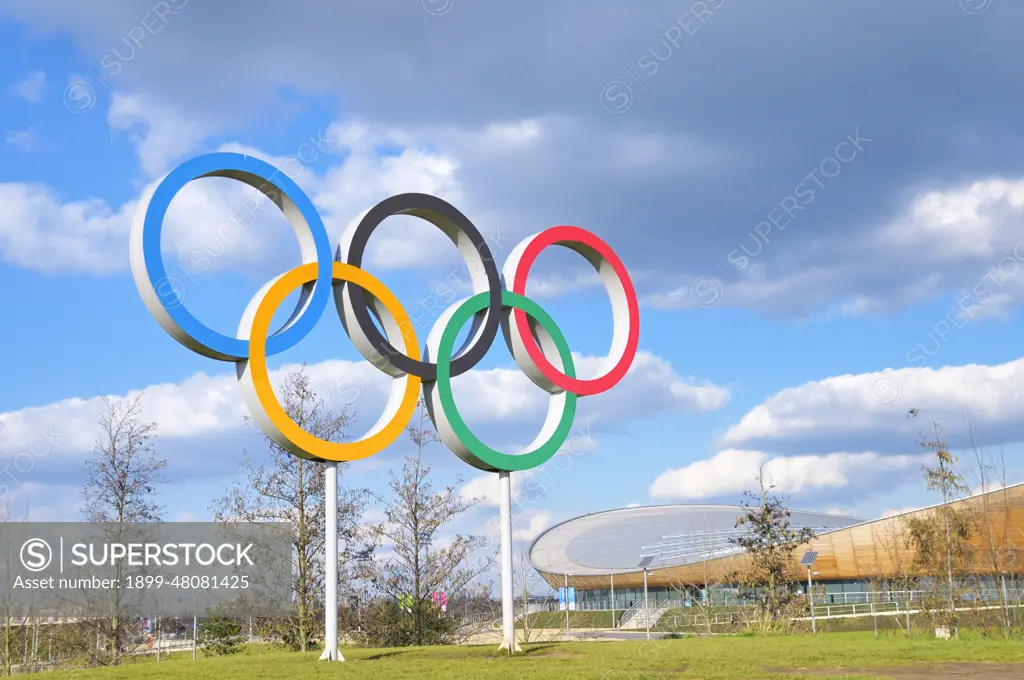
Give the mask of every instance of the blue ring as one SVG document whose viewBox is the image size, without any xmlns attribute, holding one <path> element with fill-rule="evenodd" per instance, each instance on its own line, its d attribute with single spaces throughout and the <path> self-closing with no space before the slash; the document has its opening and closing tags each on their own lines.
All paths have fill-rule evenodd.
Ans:
<svg viewBox="0 0 1024 680">
<path fill-rule="evenodd" d="M 161 232 L 164 219 L 171 200 L 188 182 L 201 177 L 233 170 L 252 174 L 275 186 L 294 203 L 309 226 L 317 255 L 317 279 L 305 310 L 292 325 L 267 338 L 266 356 L 278 354 L 296 345 L 313 329 L 326 308 L 331 295 L 333 256 L 327 231 L 318 212 L 304 191 L 284 173 L 270 164 L 256 158 L 235 153 L 218 152 L 201 155 L 184 162 L 169 173 L 157 187 L 151 199 L 144 219 L 142 240 L 144 263 L 150 283 L 166 312 L 179 327 L 198 342 L 223 355 L 245 358 L 249 356 L 249 341 L 222 334 L 210 328 L 191 315 L 172 290 L 168 296 L 159 294 L 158 283 L 168 280 L 161 253 Z"/>
</svg>

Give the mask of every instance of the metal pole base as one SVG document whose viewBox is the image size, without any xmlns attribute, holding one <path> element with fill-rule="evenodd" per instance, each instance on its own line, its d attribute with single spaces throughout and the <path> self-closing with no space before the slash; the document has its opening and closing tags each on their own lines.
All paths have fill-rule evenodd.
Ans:
<svg viewBox="0 0 1024 680">
<path fill-rule="evenodd" d="M 333 650 L 325 648 L 322 654 L 319 658 L 320 661 L 338 661 L 340 662 L 345 660 L 340 650 Z"/>
<path fill-rule="evenodd" d="M 509 651 L 509 654 L 520 653 L 522 652 L 522 650 L 517 641 L 513 643 L 514 647 L 510 652 L 508 642 L 503 642 L 499 647 L 499 651 Z"/>
</svg>

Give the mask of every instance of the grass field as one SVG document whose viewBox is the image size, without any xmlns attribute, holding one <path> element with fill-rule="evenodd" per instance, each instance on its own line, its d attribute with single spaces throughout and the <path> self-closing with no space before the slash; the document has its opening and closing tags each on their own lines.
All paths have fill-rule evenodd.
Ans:
<svg viewBox="0 0 1024 680">
<path fill-rule="evenodd" d="M 570 611 L 569 616 L 570 628 L 611 628 L 613 620 L 611 611 Z M 566 611 L 553 611 L 551 612 L 538 612 L 529 615 L 529 624 L 531 628 L 540 629 L 560 629 L 565 627 L 566 617 Z"/>
<path fill-rule="evenodd" d="M 359 678 L 369 680 L 481 680 L 496 679 L 564 680 L 666 680 L 672 678 L 691 678 L 703 680 L 748 679 L 893 677 L 903 680 L 954 678 L 961 680 L 1019 680 L 1024 677 L 1024 643 L 965 637 L 959 641 L 896 637 L 875 638 L 869 633 L 838 633 L 822 635 L 769 638 L 743 637 L 694 638 L 651 641 L 613 641 L 524 645 L 524 654 L 511 658 L 498 654 L 494 646 L 385 649 L 343 649 L 346 663 L 328 664 L 317 662 L 317 653 L 302 654 L 253 650 L 228 658 L 201 658 L 194 663 L 187 652 L 166 656 L 158 664 L 151 658 L 124 667 L 55 673 L 54 678 L 96 679 L 239 680 L 337 678 Z M 931 665 L 944 662 L 973 662 L 954 666 Z"/>
</svg>

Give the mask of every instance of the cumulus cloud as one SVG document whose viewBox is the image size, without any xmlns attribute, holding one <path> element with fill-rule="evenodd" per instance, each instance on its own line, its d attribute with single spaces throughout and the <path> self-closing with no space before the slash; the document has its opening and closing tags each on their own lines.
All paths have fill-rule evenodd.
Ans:
<svg viewBox="0 0 1024 680">
<path fill-rule="evenodd" d="M 648 300 L 666 306 L 686 305 L 693 276 L 730 271 L 721 303 L 797 317 L 824 308 L 855 315 L 881 312 L 970 289 L 1001 256 L 1019 216 L 1019 155 L 1011 132 L 1020 106 L 1004 85 L 1003 66 L 1020 60 L 1020 42 L 991 26 L 962 40 L 962 16 L 924 0 L 899 4 L 869 0 L 850 31 L 849 8 L 803 0 L 783 16 L 767 7 L 714 3 L 686 8 L 661 0 L 638 12 L 601 0 L 582 10 L 569 1 L 464 7 L 440 20 L 395 1 L 342 9 L 305 1 L 252 11 L 250 5 L 229 0 L 213 8 L 177 3 L 163 28 L 130 63 L 118 62 L 109 120 L 117 130 L 137 134 L 140 163 L 153 174 L 204 138 L 221 138 L 258 121 L 295 118 L 297 99 L 324 94 L 343 102 L 346 119 L 365 121 L 371 139 L 374 125 L 406 132 L 402 163 L 419 165 L 405 180 L 443 192 L 459 191 L 476 217 L 493 216 L 517 235 L 570 220 L 605 236 L 643 279 Z M 36 30 L 67 35 L 91 63 L 99 64 L 152 7 L 139 0 L 96 12 L 68 0 L 7 0 L 0 11 Z M 816 192 L 787 225 L 759 236 L 802 182 Z M 837 174 L 829 172 L 838 145 L 852 133 L 874 140 Z M 349 173 L 356 186 L 350 206 L 343 198 L 332 220 L 345 221 L 362 208 L 362 191 L 375 183 Z M 929 86 L 922 72 L 965 83 L 964 96 L 951 101 Z M 734 271 L 728 256 L 742 244 L 759 252 L 742 271 Z M 910 61 L 900 36 L 927 24 Z M 615 81 L 626 95 L 627 116 L 604 95 Z M 751 28 L 776 37 L 775 48 L 766 58 Z M 1016 288 L 1001 302 L 993 288 L 992 312 L 1020 297 Z M 1006 26 L 1024 13 L 1016 6 L 1002 9 Z M 512 60 L 504 58 L 525 43 L 537 48 Z M 759 105 L 767 95 L 775 100 L 770 113 Z M 691 66 L 715 62 L 714 74 Z"/>
<path fill-rule="evenodd" d="M 1007 316 L 1010 306 L 1024 297 L 1024 241 L 1019 237 L 1024 224 L 1024 178 L 991 177 L 919 193 L 892 219 L 860 225 L 840 239 L 785 244 L 786 267 L 766 266 L 772 242 L 782 240 L 786 226 L 772 234 L 771 226 L 751 233 L 728 255 L 725 273 L 714 274 L 719 294 L 713 301 L 693 284 L 696 278 L 691 276 L 681 288 L 654 293 L 645 298 L 655 308 L 676 309 L 723 305 L 778 311 L 787 314 L 804 314 L 817 309 L 834 309 L 850 317 L 896 311 L 943 295 L 958 306 L 963 323 Z"/>
<path fill-rule="evenodd" d="M 249 145 L 233 142 L 220 145 L 217 150 L 245 154 L 268 161 L 304 189 L 320 210 L 331 242 L 336 244 L 346 226 L 357 222 L 370 207 L 388 196 L 408 192 L 431 193 L 453 203 L 476 223 L 497 257 L 509 251 L 523 230 L 507 227 L 509 221 L 467 199 L 460 177 L 458 158 L 430 146 L 428 137 L 385 127 L 354 122 L 333 124 L 323 133 L 309 135 L 298 143 L 293 153 L 275 157 Z M 115 206 L 97 197 L 69 201 L 42 184 L 0 183 L 0 194 L 9 207 L 0 223 L 0 259 L 28 268 L 54 272 L 76 271 L 101 274 L 128 269 L 128 238 L 138 199 Z M 165 257 L 174 258 L 191 274 L 276 265 L 298 251 L 290 228 L 278 209 L 257 190 L 228 179 L 210 178 L 190 183 L 175 196 L 165 217 L 163 240 Z M 146 175 L 155 178 L 206 135 L 202 127 L 192 128 L 171 117 L 151 116 L 136 98 L 115 96 L 109 120 L 115 129 L 146 130 L 133 133 Z M 432 225 L 412 217 L 399 216 L 384 222 L 371 240 L 365 262 L 386 269 L 457 264 L 459 254 L 445 236 Z M 511 132 L 480 131 L 479 143 L 510 145 Z M 140 195 L 152 192 L 157 182 L 153 179 L 140 188 Z M 540 279 L 533 283 L 551 291 L 553 284 Z M 28 143 L 19 136 L 8 143 Z M 47 259 L 37 257 L 43 251 L 51 253 Z M 382 147 L 393 148 L 393 152 L 381 153 Z M 322 175 L 313 169 L 324 164 Z"/>
<path fill-rule="evenodd" d="M 513 527 L 513 540 L 526 542 L 534 540 L 539 534 L 547 528 L 550 522 L 551 516 L 550 512 L 537 512 L 519 521 L 519 528 Z"/>
<path fill-rule="evenodd" d="M 774 486 L 778 493 L 798 495 L 802 498 L 834 498 L 837 491 L 842 497 L 849 498 L 898 487 L 912 474 L 916 474 L 925 458 L 920 455 L 883 456 L 873 452 L 816 455 L 773 458 L 761 451 L 729 449 L 718 453 L 710 459 L 698 461 L 678 469 L 668 470 L 657 478 L 648 491 L 652 498 L 670 501 L 695 501 L 736 497 L 746 491 L 756 487 L 759 470 L 763 464 L 766 483 Z"/>
<path fill-rule="evenodd" d="M 748 412 L 722 436 L 723 444 L 734 448 L 765 449 L 785 454 L 818 452 L 847 448 L 876 451 L 880 453 L 906 453 L 916 448 L 915 440 L 922 429 L 929 430 L 932 420 L 944 425 L 948 432 L 958 428 L 968 411 L 975 427 L 984 431 L 987 446 L 1020 441 L 1024 436 L 1024 429 L 1019 423 L 1019 414 L 1024 406 L 1018 387 L 1024 367 L 1024 358 L 1002 364 L 912 368 L 833 377 L 782 390 Z M 909 409 L 919 409 L 920 419 L 908 418 Z M 950 444 L 955 447 L 966 443 L 954 439 Z"/>
<path fill-rule="evenodd" d="M 56 274 L 77 271 L 104 273 L 125 269 L 129 227 L 134 208 L 133 202 L 114 209 L 107 202 L 97 198 L 69 201 L 64 201 L 45 185 L 25 183 L 0 183 L 0 199 L 6 207 L 0 218 L 0 259 L 27 268 Z"/>
<path fill-rule="evenodd" d="M 482 473 L 465 482 L 460 489 L 460 497 L 467 502 L 476 502 L 480 507 L 491 508 L 500 508 L 500 492 L 498 475 L 493 473 Z M 521 495 L 526 482 L 532 474 L 531 469 L 510 476 L 511 490 L 513 500 Z"/>
<path fill-rule="evenodd" d="M 26 481 L 16 488 L 4 493 L 2 499 L 4 506 L 2 511 L 11 513 L 4 521 L 65 522 L 70 517 L 79 516 L 84 506 L 84 500 L 81 494 L 82 489 L 80 485 L 66 484 L 41 484 L 36 482 Z"/>
<path fill-rule="evenodd" d="M 113 131 L 127 134 L 134 143 L 142 169 L 151 178 L 159 177 L 170 169 L 173 162 L 183 158 L 216 129 L 212 121 L 182 115 L 168 102 L 159 100 L 151 94 L 127 94 L 114 91 L 106 120 Z"/>
<path fill-rule="evenodd" d="M 927 457 L 917 442 L 922 436 L 932 438 L 932 421 L 943 425 L 943 437 L 953 449 L 970 447 L 968 427 L 985 447 L 1021 442 L 1024 432 L 1017 415 L 1024 406 L 1017 389 L 1024 366 L 1024 358 L 1002 364 L 912 368 L 836 376 L 781 390 L 747 412 L 719 438 L 723 449 L 713 457 L 663 472 L 650 487 L 651 498 L 666 500 L 693 500 L 732 497 L 753 486 L 760 465 L 780 491 L 814 499 L 831 499 L 833 493 L 850 502 L 879 491 L 894 490 L 915 474 Z"/>
<path fill-rule="evenodd" d="M 45 91 L 46 85 L 46 75 L 44 71 L 40 70 L 34 70 L 22 79 L 12 85 L 11 88 L 16 95 L 31 103 L 37 103 L 41 101 Z"/>
<path fill-rule="evenodd" d="M 0 259 L 25 267 L 53 273 L 73 271 L 102 274 L 128 269 L 128 238 L 138 199 L 114 206 L 97 197 L 69 201 L 44 184 L 0 183 L 0 196 L 8 207 L 0 221 Z M 271 163 L 306 190 L 323 211 L 331 242 L 336 243 L 344 227 L 379 200 L 404 191 L 424 191 L 460 202 L 461 194 L 454 172 L 458 164 L 443 155 L 420 148 L 408 150 L 397 156 L 378 157 L 374 143 L 335 148 L 331 136 L 312 135 L 297 146 L 294 154 L 276 157 L 239 143 L 222 144 L 219 150 L 251 155 Z M 215 178 L 190 183 L 175 196 L 166 215 L 163 240 L 165 255 L 174 258 L 191 273 L 276 264 L 285 255 L 297 250 L 290 227 L 275 206 L 256 190 L 231 180 Z M 415 218 L 402 218 L 401 232 L 391 225 L 372 241 L 367 261 L 389 268 L 430 260 L 419 247 L 427 243 L 429 252 L 456 262 L 457 252 L 436 229 Z M 176 120 L 152 125 L 149 137 L 139 140 L 139 152 L 154 159 L 144 162 L 154 176 L 162 173 L 170 156 L 147 147 L 156 133 L 170 135 L 169 148 L 179 150 L 183 133 Z M 127 102 L 112 110 L 112 123 L 127 125 L 136 118 Z M 336 164 L 321 178 L 311 167 L 314 162 L 332 157 Z M 143 185 L 140 195 L 153 191 L 156 181 Z"/>
<path fill-rule="evenodd" d="M 156 422 L 161 437 L 197 437 L 241 428 L 246 411 L 233 374 L 196 374 L 180 382 L 153 385 L 112 397 L 130 399 L 141 395 L 143 412 Z M 578 413 L 579 423 L 595 422 L 607 427 L 646 413 L 705 410 L 725 397 L 727 390 L 710 384 L 694 385 L 682 380 L 663 359 L 644 352 L 621 383 L 624 387 L 594 398 L 589 408 L 584 401 Z M 0 414 L 0 455 L 12 456 L 54 439 L 59 453 L 75 454 L 91 450 L 97 433 L 96 421 L 103 403 L 100 397 L 70 398 L 55 403 Z M 523 422 L 544 414 L 545 396 L 519 370 L 498 368 L 470 372 L 452 383 L 457 402 L 465 405 L 463 415 L 468 420 L 481 423 Z M 312 385 L 331 408 L 357 408 L 360 418 L 357 427 L 369 428 L 384 405 L 390 381 L 366 362 L 331 360 L 306 367 Z M 272 383 L 279 388 L 288 374 L 301 367 L 288 364 L 270 373 Z M 582 365 L 599 361 L 593 357 L 580 357 Z M 584 430 L 581 436 L 593 436 Z"/>
</svg>

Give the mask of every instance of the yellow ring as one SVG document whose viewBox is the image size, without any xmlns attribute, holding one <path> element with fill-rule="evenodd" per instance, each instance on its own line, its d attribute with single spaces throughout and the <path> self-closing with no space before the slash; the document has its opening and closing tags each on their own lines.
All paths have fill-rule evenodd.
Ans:
<svg viewBox="0 0 1024 680">
<path fill-rule="evenodd" d="M 395 415 L 390 422 L 369 437 L 353 442 L 329 442 L 311 435 L 296 424 L 281 406 L 271 386 L 266 364 L 266 345 L 271 322 L 276 311 L 290 293 L 303 285 L 317 280 L 317 263 L 310 263 L 299 266 L 280 277 L 267 291 L 255 313 L 252 324 L 248 365 L 256 397 L 268 419 L 293 445 L 317 459 L 329 461 L 348 461 L 357 460 L 377 454 L 397 439 L 402 433 L 415 412 L 421 379 L 411 375 L 404 378 L 407 382 L 402 399 Z M 400 302 L 382 282 L 363 270 L 345 263 L 333 262 L 332 273 L 334 281 L 346 281 L 358 286 L 377 298 L 398 324 L 407 354 L 414 360 L 420 360 L 419 346 L 411 321 Z"/>
</svg>

